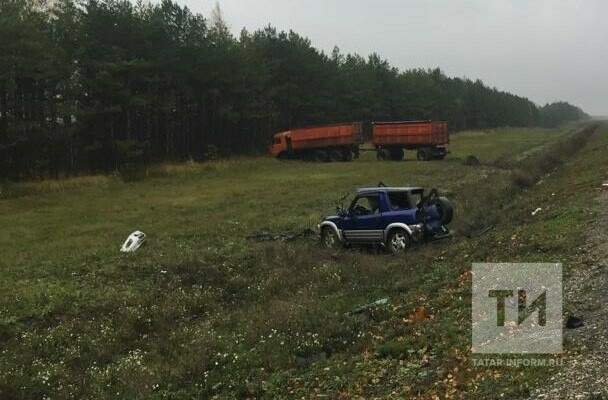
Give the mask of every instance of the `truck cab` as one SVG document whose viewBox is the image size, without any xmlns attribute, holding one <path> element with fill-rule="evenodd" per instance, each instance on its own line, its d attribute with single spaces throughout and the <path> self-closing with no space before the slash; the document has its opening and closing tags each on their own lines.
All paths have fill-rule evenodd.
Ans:
<svg viewBox="0 0 608 400">
<path fill-rule="evenodd" d="M 450 234 L 447 225 L 452 220 L 453 210 L 451 203 L 444 197 L 439 197 L 436 191 L 431 191 L 429 195 L 425 196 L 423 187 L 372 187 L 358 189 L 357 193 L 347 209 L 339 207 L 337 215 L 326 217 L 319 226 L 322 244 L 327 247 L 335 247 L 340 245 L 361 244 L 380 244 L 393 253 L 398 253 L 404 250 L 413 242 L 418 242 L 428 239 L 437 239 L 445 237 Z"/>
<path fill-rule="evenodd" d="M 287 156 L 288 152 L 288 139 L 290 139 L 290 131 L 283 132 L 277 133 L 272 136 L 269 151 L 272 156 L 276 158 L 282 158 L 282 154 L 283 155 Z"/>
</svg>

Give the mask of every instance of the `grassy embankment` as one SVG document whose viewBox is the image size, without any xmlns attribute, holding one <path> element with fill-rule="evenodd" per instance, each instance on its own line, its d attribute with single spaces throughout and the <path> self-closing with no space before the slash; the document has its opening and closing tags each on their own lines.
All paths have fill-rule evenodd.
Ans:
<svg viewBox="0 0 608 400">
<path fill-rule="evenodd" d="M 156 166 L 144 181 L 126 183 L 115 177 L 92 177 L 53 182 L 15 184 L 3 189 L 4 200 L 0 200 L 0 271 L 0 398 L 167 398 L 218 397 L 310 398 L 319 393 L 333 398 L 380 397 L 483 396 L 498 390 L 510 398 L 527 393 L 527 385 L 542 377 L 546 370 L 497 370 L 470 366 L 470 262 L 475 261 L 564 261 L 568 270 L 576 266 L 580 227 L 590 218 L 590 189 L 598 187 L 606 168 L 607 128 L 603 127 L 586 142 L 568 130 L 510 129 L 487 132 L 464 132 L 453 136 L 452 154 L 443 162 L 375 162 L 372 152 L 351 163 L 327 164 L 276 161 L 268 158 L 246 158 L 197 164 Z M 254 242 L 244 237 L 260 231 L 299 230 L 316 226 L 321 216 L 333 212 L 334 200 L 360 186 L 373 185 L 381 180 L 392 185 L 421 185 L 450 193 L 456 207 L 454 240 L 423 246 L 397 258 L 354 251 L 328 252 L 307 238 L 287 244 Z M 117 252 L 126 235 L 137 228 L 148 234 L 149 244 L 136 254 L 126 255 Z M 361 315 L 346 315 L 354 306 L 388 296 L 390 305 Z M 475 153 L 485 165 L 478 167 L 462 166 L 462 157 Z M 425 307 L 430 317 L 418 321 L 411 317 L 415 307 Z M 539 205 L 544 211 L 535 218 L 529 213 Z"/>
</svg>

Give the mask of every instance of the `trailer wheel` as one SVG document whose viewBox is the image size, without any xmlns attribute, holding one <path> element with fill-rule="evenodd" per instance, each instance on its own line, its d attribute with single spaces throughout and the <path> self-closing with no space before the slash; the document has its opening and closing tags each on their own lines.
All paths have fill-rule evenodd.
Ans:
<svg viewBox="0 0 608 400">
<path fill-rule="evenodd" d="M 316 150 L 313 157 L 314 161 L 319 162 L 324 162 L 328 161 L 328 155 L 326 151 L 324 150 Z"/>
<path fill-rule="evenodd" d="M 395 161 L 399 161 L 403 160 L 404 156 L 404 152 L 403 149 L 392 149 L 391 152 L 391 159 Z"/>
<path fill-rule="evenodd" d="M 352 161 L 353 157 L 353 155 L 351 151 L 349 150 L 344 150 L 343 153 L 343 161 L 348 162 Z"/>
<path fill-rule="evenodd" d="M 426 148 L 419 148 L 417 152 L 417 159 L 421 161 L 428 161 L 431 159 L 432 155 L 430 149 Z"/>
<path fill-rule="evenodd" d="M 329 154 L 329 160 L 333 162 L 340 162 L 344 160 L 344 157 L 342 151 L 335 149 L 333 150 L 331 150 Z"/>
<path fill-rule="evenodd" d="M 387 149 L 379 149 L 376 154 L 378 162 L 379 161 L 386 161 L 390 159 L 391 159 L 391 154 L 389 150 Z"/>
</svg>

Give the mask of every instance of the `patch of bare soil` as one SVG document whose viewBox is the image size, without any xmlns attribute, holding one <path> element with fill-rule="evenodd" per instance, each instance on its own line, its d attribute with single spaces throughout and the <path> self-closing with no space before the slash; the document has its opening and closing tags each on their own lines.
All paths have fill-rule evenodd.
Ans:
<svg viewBox="0 0 608 400">
<path fill-rule="evenodd" d="M 564 302 L 565 320 L 570 316 L 582 317 L 584 325 L 575 329 L 564 329 L 565 353 L 563 359 L 563 366 L 539 388 L 532 392 L 531 399 L 561 399 L 608 400 L 608 306 L 606 302 L 608 298 L 608 190 L 603 190 L 599 198 L 599 212 L 598 217 L 584 234 L 586 238 L 586 244 L 582 250 L 583 258 L 580 266 L 564 279 Z"/>
</svg>

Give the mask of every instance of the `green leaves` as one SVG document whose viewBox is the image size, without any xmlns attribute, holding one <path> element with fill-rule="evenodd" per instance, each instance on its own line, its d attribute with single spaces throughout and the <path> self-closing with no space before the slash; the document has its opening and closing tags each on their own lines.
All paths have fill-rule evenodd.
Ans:
<svg viewBox="0 0 608 400">
<path fill-rule="evenodd" d="M 315 48 L 308 38 L 268 26 L 250 33 L 245 30 L 236 38 L 230 31 L 218 5 L 209 16 L 197 14 L 171 0 L 163 0 L 157 4 L 132 3 L 126 0 L 59 0 L 49 7 L 40 7 L 29 0 L 6 0 L 1 3 L 0 24 L 0 176 L 18 179 L 77 170 L 110 171 L 121 168 L 125 158 L 115 150 L 122 141 L 147 142 L 149 161 L 196 159 L 205 159 L 205 149 L 215 145 L 221 155 L 263 152 L 271 134 L 291 127 L 353 121 L 436 119 L 449 121 L 453 129 L 535 125 L 541 122 L 549 126 L 586 116 L 580 110 L 564 102 L 539 108 L 527 99 L 488 87 L 481 81 L 447 77 L 439 68 L 400 71 L 377 53 L 364 57 L 357 54 L 342 54 L 337 46 L 329 55 Z M 96 147 L 95 157 L 89 157 L 88 149 Z"/>
</svg>

